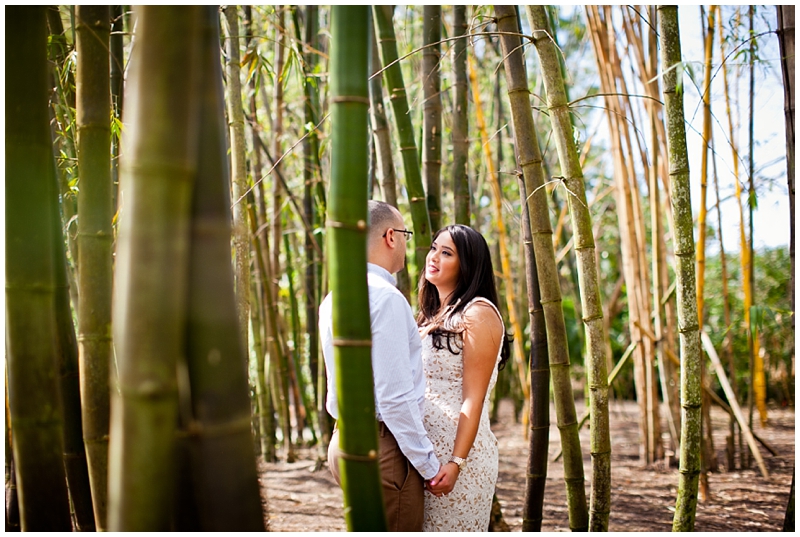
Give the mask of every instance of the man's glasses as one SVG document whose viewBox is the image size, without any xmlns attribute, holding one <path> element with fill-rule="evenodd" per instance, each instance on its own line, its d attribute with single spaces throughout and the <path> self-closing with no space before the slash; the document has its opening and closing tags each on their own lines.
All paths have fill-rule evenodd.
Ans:
<svg viewBox="0 0 800 537">
<path fill-rule="evenodd" d="M 413 235 L 413 231 L 402 229 L 389 228 L 396 232 L 405 234 L 406 235 L 406 239 L 408 239 Z M 385 238 L 388 232 L 388 230 L 381 236 Z"/>
</svg>

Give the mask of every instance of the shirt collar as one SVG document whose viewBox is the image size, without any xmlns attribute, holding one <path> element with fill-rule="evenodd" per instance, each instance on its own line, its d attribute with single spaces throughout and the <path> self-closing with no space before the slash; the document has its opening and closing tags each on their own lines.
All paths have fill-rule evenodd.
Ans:
<svg viewBox="0 0 800 537">
<path fill-rule="evenodd" d="M 390 283 L 394 286 L 396 286 L 396 280 L 393 275 L 384 268 L 376 264 L 371 263 L 367 263 L 367 272 L 375 275 L 380 277 Z"/>
</svg>

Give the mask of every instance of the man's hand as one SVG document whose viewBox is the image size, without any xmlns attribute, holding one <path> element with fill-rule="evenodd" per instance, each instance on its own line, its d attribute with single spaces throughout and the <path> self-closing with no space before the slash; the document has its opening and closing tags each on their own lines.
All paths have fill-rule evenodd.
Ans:
<svg viewBox="0 0 800 537">
<path fill-rule="evenodd" d="M 426 483 L 426 489 L 433 494 L 438 497 L 448 494 L 454 487 L 460 471 L 457 465 L 453 463 L 447 463 L 441 467 L 437 475 Z"/>
</svg>

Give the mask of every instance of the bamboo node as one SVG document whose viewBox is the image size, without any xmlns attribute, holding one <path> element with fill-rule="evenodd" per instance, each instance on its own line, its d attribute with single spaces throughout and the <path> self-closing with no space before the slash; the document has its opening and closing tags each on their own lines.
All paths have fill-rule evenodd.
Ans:
<svg viewBox="0 0 800 537">
<path fill-rule="evenodd" d="M 679 333 L 683 334 L 691 332 L 695 332 L 699 331 L 699 324 L 695 324 L 679 328 Z"/>
<path fill-rule="evenodd" d="M 376 461 L 378 457 L 376 450 L 370 450 L 366 455 L 350 454 L 340 450 L 339 457 L 348 461 L 365 462 L 371 462 Z"/>
<path fill-rule="evenodd" d="M 554 303 L 558 303 L 562 302 L 562 299 L 560 298 L 555 298 L 557 299 L 544 300 L 540 300 L 540 302 L 543 306 L 547 304 Z"/>
<path fill-rule="evenodd" d="M 343 103 L 359 103 L 369 105 L 370 102 L 368 97 L 354 96 L 337 96 L 329 98 L 332 104 Z"/>
<path fill-rule="evenodd" d="M 372 343 L 371 339 L 355 339 L 337 338 L 333 338 L 333 345 L 336 347 L 371 347 Z"/>
<path fill-rule="evenodd" d="M 215 437 L 231 436 L 244 433 L 245 431 L 249 432 L 251 425 L 250 420 L 250 416 L 247 415 L 228 423 L 207 424 L 194 420 L 188 425 L 188 434 L 192 436 Z"/>
<path fill-rule="evenodd" d="M 582 321 L 587 324 L 592 321 L 598 320 L 602 320 L 603 318 L 603 313 L 599 313 L 592 316 L 586 317 L 583 318 Z"/>
<path fill-rule="evenodd" d="M 353 231 L 365 231 L 367 228 L 367 224 L 365 220 L 359 219 L 355 224 L 335 221 L 328 219 L 325 226 L 338 229 L 345 229 Z"/>
</svg>

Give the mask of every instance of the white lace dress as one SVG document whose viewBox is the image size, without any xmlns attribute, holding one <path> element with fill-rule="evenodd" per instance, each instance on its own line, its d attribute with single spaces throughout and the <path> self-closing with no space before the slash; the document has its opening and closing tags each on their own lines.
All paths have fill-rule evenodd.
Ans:
<svg viewBox="0 0 800 537">
<path fill-rule="evenodd" d="M 425 490 L 425 501 L 423 531 L 488 531 L 492 500 L 498 473 L 498 454 L 497 441 L 490 429 L 489 414 L 489 398 L 497 379 L 498 370 L 494 367 L 482 408 L 478 431 L 464 468 L 459 474 L 455 487 L 447 496 L 437 497 Z M 463 353 L 453 354 L 449 351 L 445 339 L 443 349 L 433 348 L 432 337 L 429 333 L 423 340 L 422 358 L 426 384 L 424 411 L 423 417 L 426 430 L 441 463 L 445 464 L 452 454 L 462 402 Z M 483 301 L 497 311 L 490 301 L 479 297 L 470 302 L 462 311 L 466 310 L 477 300 Z M 461 347 L 461 337 L 459 333 L 451 343 L 454 350 Z M 460 321 L 460 317 L 452 320 L 456 324 Z M 496 364 L 500 357 L 499 351 Z"/>
</svg>

